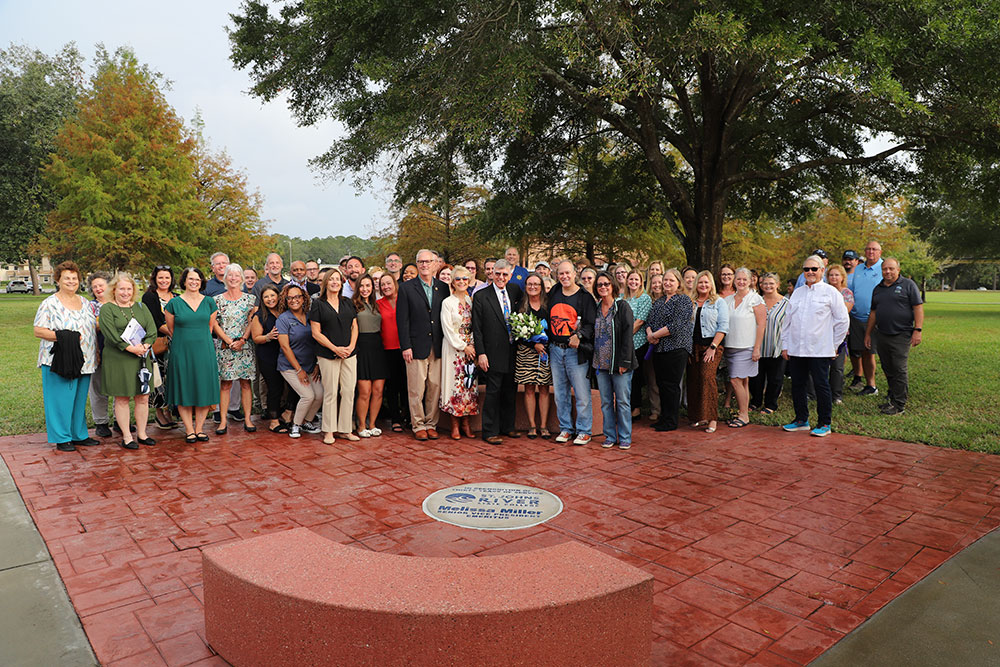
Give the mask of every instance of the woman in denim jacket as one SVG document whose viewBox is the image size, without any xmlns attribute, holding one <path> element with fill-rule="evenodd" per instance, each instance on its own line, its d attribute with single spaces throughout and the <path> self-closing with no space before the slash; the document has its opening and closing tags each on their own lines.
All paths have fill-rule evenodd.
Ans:
<svg viewBox="0 0 1000 667">
<path fill-rule="evenodd" d="M 716 291 L 713 275 L 710 271 L 701 271 L 696 278 L 694 300 L 695 309 L 693 350 L 688 362 L 687 376 L 688 406 L 688 415 L 694 428 L 704 426 L 707 433 L 712 433 L 716 430 L 718 415 L 718 391 L 716 379 L 716 371 L 723 355 L 722 341 L 729 329 L 729 307 Z"/>
</svg>

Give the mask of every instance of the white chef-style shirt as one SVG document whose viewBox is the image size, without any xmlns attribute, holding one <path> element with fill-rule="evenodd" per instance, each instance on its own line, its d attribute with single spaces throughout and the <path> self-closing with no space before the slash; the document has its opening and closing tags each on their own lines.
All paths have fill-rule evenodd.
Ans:
<svg viewBox="0 0 1000 667">
<path fill-rule="evenodd" d="M 807 284 L 795 289 L 790 297 L 781 333 L 781 347 L 789 356 L 806 357 L 823 357 L 832 358 L 836 356 L 837 345 L 844 340 L 849 328 L 849 315 L 840 291 L 824 282 L 817 282 L 811 286 Z"/>
</svg>

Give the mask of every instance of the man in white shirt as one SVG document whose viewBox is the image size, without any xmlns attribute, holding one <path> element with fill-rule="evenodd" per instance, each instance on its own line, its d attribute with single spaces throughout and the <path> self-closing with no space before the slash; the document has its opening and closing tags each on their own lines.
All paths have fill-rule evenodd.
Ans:
<svg viewBox="0 0 1000 667">
<path fill-rule="evenodd" d="M 845 338 L 849 325 L 849 315 L 842 296 L 838 290 L 822 281 L 824 262 L 820 256 L 812 255 L 803 262 L 804 285 L 794 290 L 789 300 L 781 334 L 782 357 L 787 360 L 792 379 L 792 393 L 795 416 L 794 421 L 782 427 L 787 431 L 811 431 L 812 436 L 823 437 L 831 433 L 832 411 L 832 395 L 829 383 L 830 364 L 837 354 L 837 348 Z M 816 428 L 810 428 L 807 395 L 808 381 L 811 376 L 816 393 L 818 419 Z"/>
</svg>

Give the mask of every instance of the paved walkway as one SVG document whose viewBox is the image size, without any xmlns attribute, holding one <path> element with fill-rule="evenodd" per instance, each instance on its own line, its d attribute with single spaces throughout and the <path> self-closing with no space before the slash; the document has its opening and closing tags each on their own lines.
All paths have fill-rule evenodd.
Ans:
<svg viewBox="0 0 1000 667">
<path fill-rule="evenodd" d="M 199 548 L 302 525 L 335 541 L 402 555 L 483 556 L 535 548 L 573 538 L 651 572 L 655 576 L 654 664 L 807 664 L 940 564 L 1000 524 L 1000 457 L 840 435 L 819 439 L 763 427 L 658 434 L 640 426 L 631 452 L 573 447 L 522 439 L 497 448 L 475 441 L 420 443 L 401 435 L 326 447 L 316 439 L 235 432 L 194 447 L 175 438 L 133 453 L 109 444 L 71 454 L 54 453 L 40 435 L 0 438 L 0 450 L 45 541 L 101 664 L 224 664 L 204 643 Z M 530 484 L 558 493 L 566 510 L 547 524 L 527 530 L 490 532 L 467 530 L 432 521 L 419 508 L 424 497 L 438 488 L 479 480 Z"/>
</svg>

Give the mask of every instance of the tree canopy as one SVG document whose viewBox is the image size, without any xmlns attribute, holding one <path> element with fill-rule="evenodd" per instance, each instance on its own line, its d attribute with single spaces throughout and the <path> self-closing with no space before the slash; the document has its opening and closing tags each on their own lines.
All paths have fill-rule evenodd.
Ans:
<svg viewBox="0 0 1000 667">
<path fill-rule="evenodd" d="M 40 175 L 41 166 L 54 149 L 54 140 L 65 119 L 75 112 L 77 98 L 83 85 L 82 58 L 74 46 L 68 45 L 53 57 L 22 46 L 13 46 L 7 50 L 0 50 L 0 226 L 0 263 L 18 263 L 32 255 L 31 246 L 44 226 L 46 214 L 51 206 L 52 195 Z"/>
<path fill-rule="evenodd" d="M 225 249 L 236 262 L 252 259 L 264 252 L 268 241 L 260 214 L 260 195 L 248 191 L 245 176 L 233 168 L 226 154 L 213 154 L 199 131 L 189 132 L 160 91 L 161 77 L 139 62 L 128 49 L 120 49 L 112 55 L 100 48 L 92 83 L 80 96 L 77 112 L 57 133 L 54 152 L 42 173 L 56 200 L 38 245 L 54 259 L 72 258 L 84 266 L 146 273 L 155 264 L 202 266 L 214 250 Z"/>
<path fill-rule="evenodd" d="M 246 0 L 231 32 L 233 63 L 251 71 L 254 94 L 266 99 L 287 95 L 292 112 L 303 125 L 331 116 L 344 124 L 348 133 L 314 161 L 321 169 L 370 171 L 384 155 L 407 156 L 422 146 L 460 136 L 466 161 L 497 196 L 564 192 L 574 145 L 602 134 L 619 154 L 636 154 L 654 187 L 661 220 L 682 244 L 690 264 L 718 267 L 725 219 L 804 219 L 822 196 L 837 201 L 863 174 L 896 186 L 940 173 L 970 154 L 985 163 L 1000 147 L 1000 3 L 965 0 L 899 0 L 864 4 L 846 0 L 749 3 L 732 0 L 541 1 L 493 2 L 287 0 L 272 14 L 273 3 Z M 508 197 L 507 213 L 495 221 L 517 232 L 525 219 L 515 219 Z"/>
</svg>

